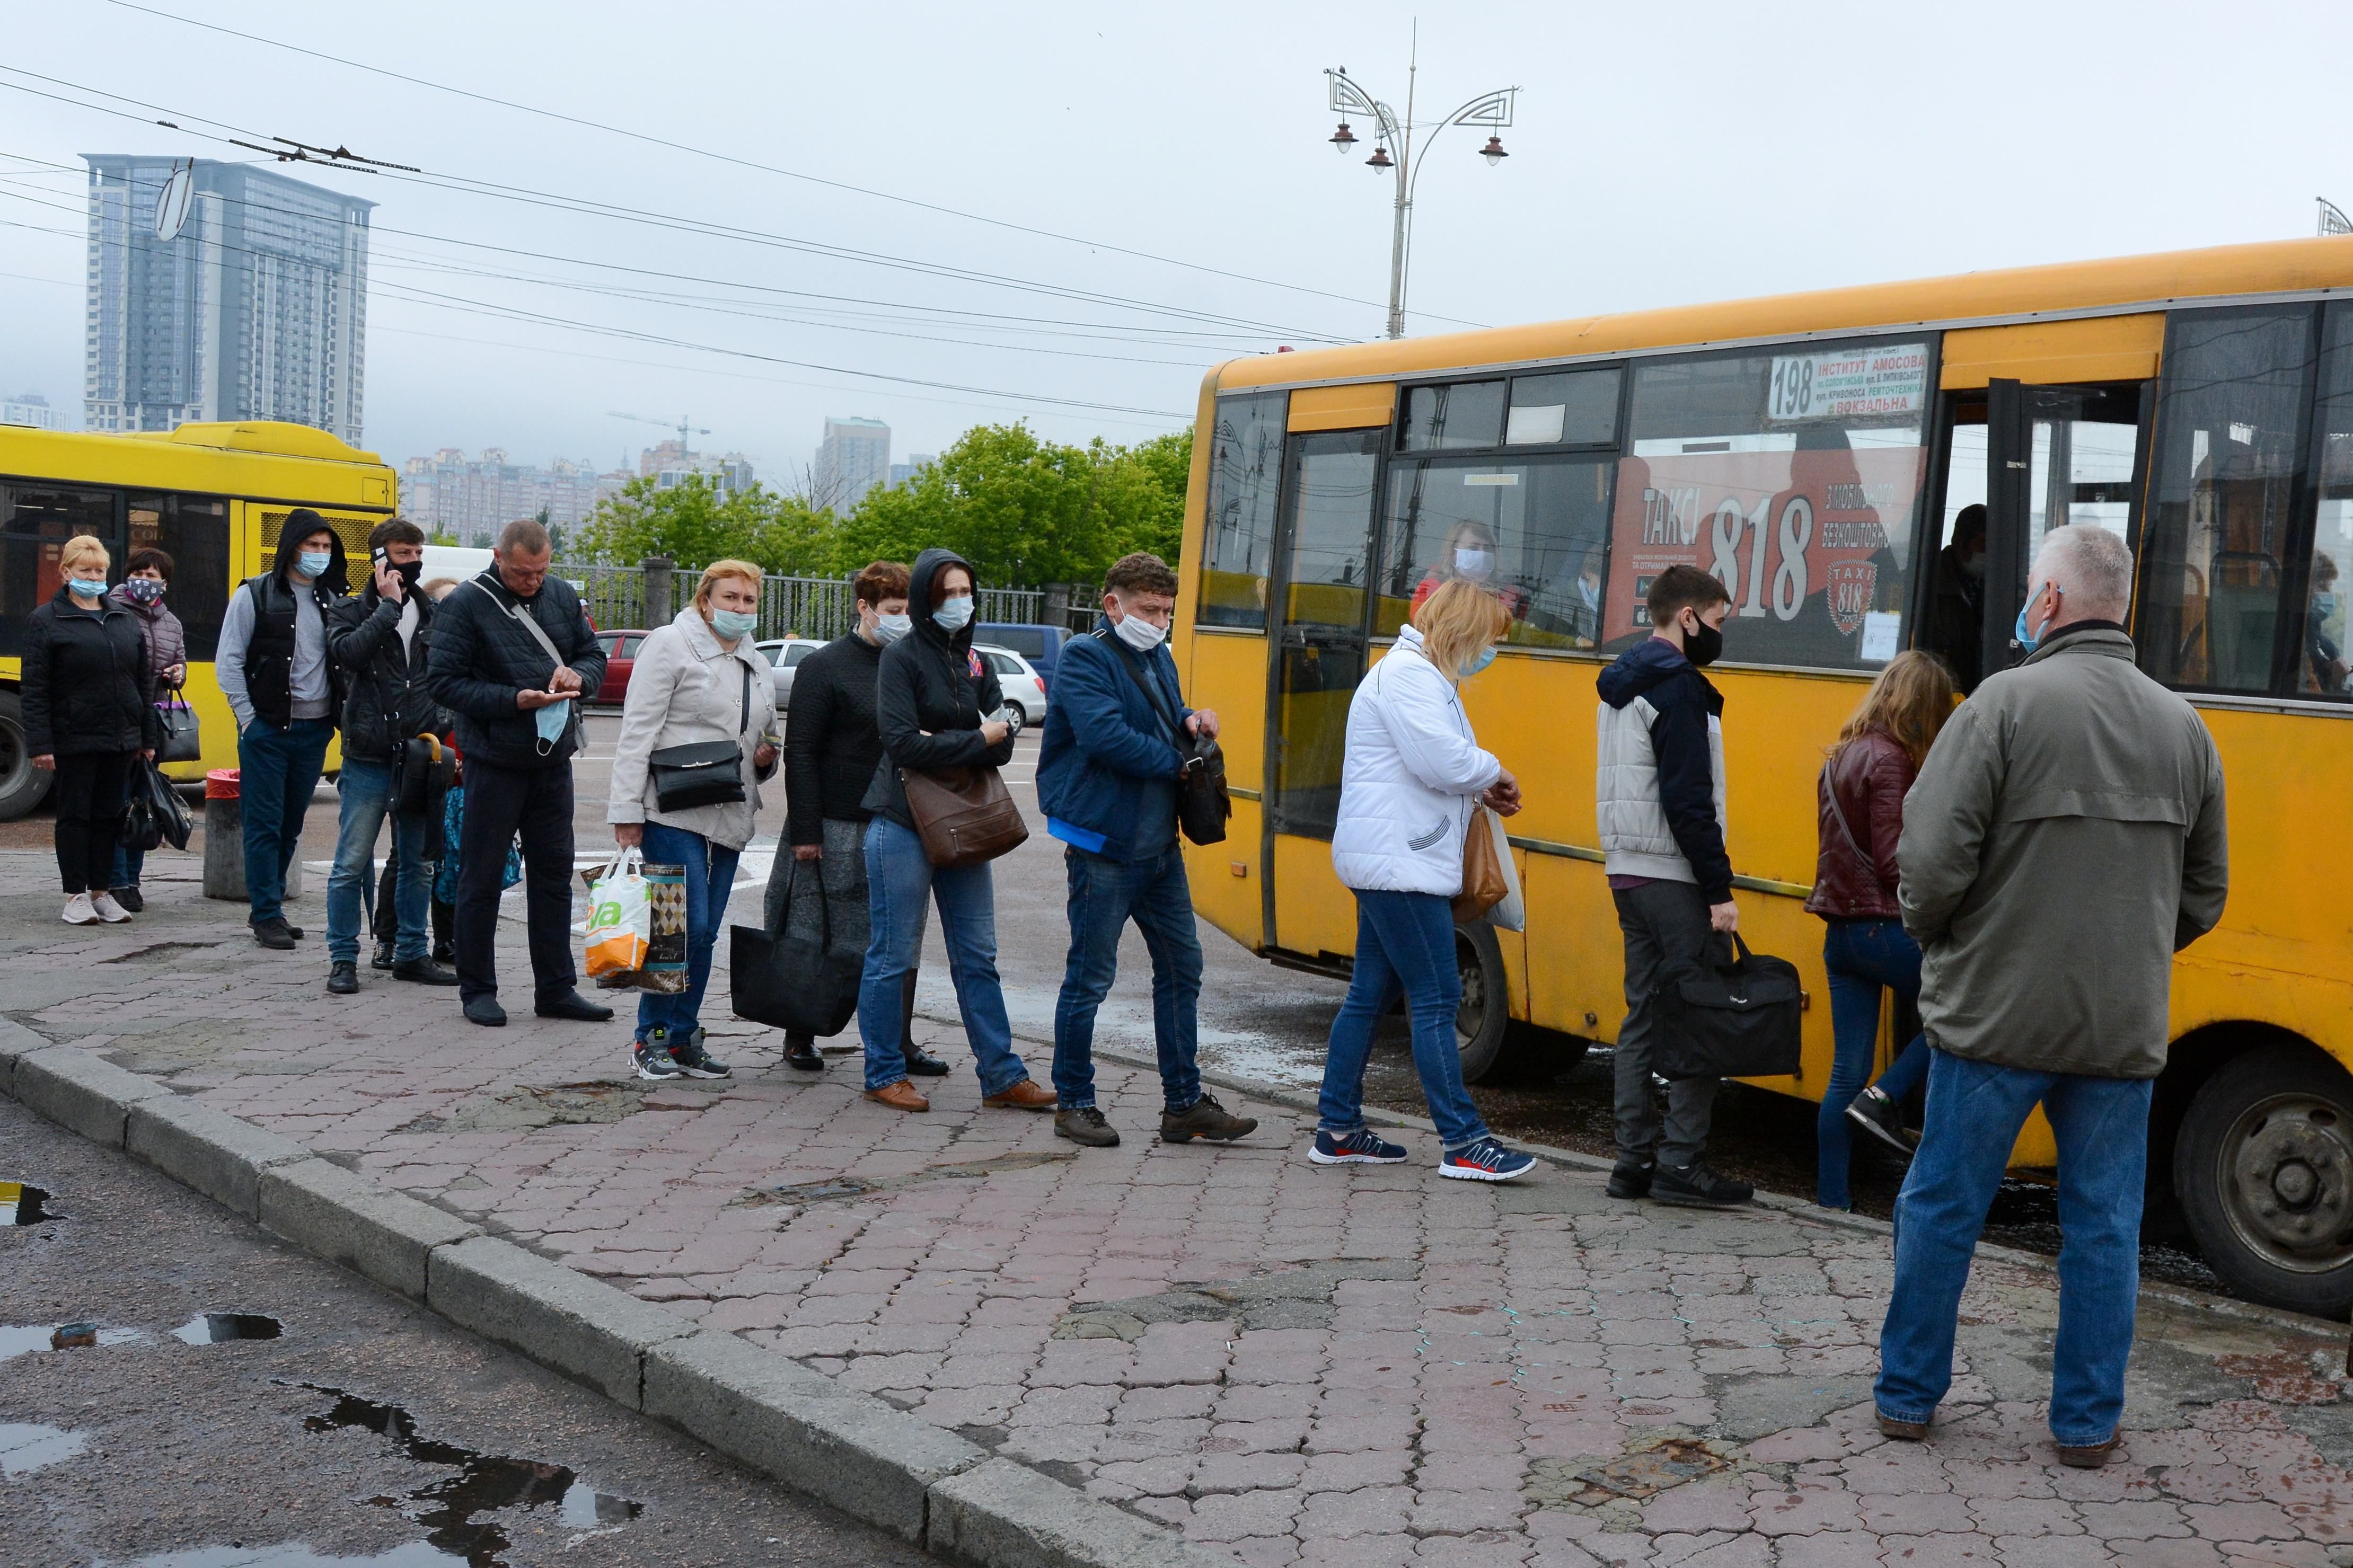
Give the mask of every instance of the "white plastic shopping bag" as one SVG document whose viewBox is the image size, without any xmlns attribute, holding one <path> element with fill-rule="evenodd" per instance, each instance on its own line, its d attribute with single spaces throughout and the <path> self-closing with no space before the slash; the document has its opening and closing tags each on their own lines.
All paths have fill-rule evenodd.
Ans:
<svg viewBox="0 0 2353 1568">
<path fill-rule="evenodd" d="M 619 850 L 590 885 L 590 910 L 584 940 L 584 970 L 592 978 L 634 973 L 643 965 L 649 949 L 652 926 L 652 907 L 649 886 L 643 875 L 641 851 L 634 848 Z"/>
<path fill-rule="evenodd" d="M 1517 932 L 1525 931 L 1525 902 L 1514 858 L 1508 841 L 1503 818 L 1491 808 L 1481 806 L 1490 818 L 1491 841 L 1494 846 L 1502 879 L 1507 889 L 1504 898 L 1488 910 L 1485 919 L 1497 928 Z"/>
</svg>

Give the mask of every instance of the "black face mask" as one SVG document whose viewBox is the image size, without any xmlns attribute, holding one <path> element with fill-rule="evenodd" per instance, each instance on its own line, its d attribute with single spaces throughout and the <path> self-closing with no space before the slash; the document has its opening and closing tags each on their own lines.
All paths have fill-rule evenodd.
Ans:
<svg viewBox="0 0 2353 1568">
<path fill-rule="evenodd" d="M 1683 649 L 1686 658 L 1695 667 L 1705 667 L 1714 663 L 1722 654 L 1724 639 L 1721 629 L 1709 625 L 1704 620 L 1698 620 L 1695 629 L 1685 633 Z"/>
<path fill-rule="evenodd" d="M 413 595 L 417 590 L 421 575 L 423 563 L 420 560 L 407 563 L 391 563 L 392 568 L 401 580 L 404 595 Z"/>
</svg>

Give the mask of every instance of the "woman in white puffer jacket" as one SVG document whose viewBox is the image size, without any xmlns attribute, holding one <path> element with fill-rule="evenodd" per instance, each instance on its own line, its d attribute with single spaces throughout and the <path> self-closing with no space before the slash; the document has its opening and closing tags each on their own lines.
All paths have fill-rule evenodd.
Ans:
<svg viewBox="0 0 2353 1568">
<path fill-rule="evenodd" d="M 1495 1142 L 1466 1092 L 1453 1028 L 1461 995 L 1451 903 L 1461 889 L 1463 840 L 1472 810 L 1483 804 L 1508 816 L 1520 809 L 1517 783 L 1493 755 L 1479 748 L 1456 688 L 1487 665 L 1505 620 L 1494 597 L 1474 582 L 1457 578 L 1434 591 L 1352 697 L 1333 857 L 1341 881 L 1354 891 L 1357 906 L 1357 942 L 1350 989 L 1331 1030 L 1312 1161 L 1317 1164 L 1399 1163 L 1408 1152 L 1370 1133 L 1362 1116 L 1362 1084 L 1376 1021 L 1403 994 L 1411 1020 L 1414 1063 L 1442 1142 L 1441 1176 L 1489 1181 L 1506 1180 L 1533 1169 L 1533 1158 Z"/>
</svg>

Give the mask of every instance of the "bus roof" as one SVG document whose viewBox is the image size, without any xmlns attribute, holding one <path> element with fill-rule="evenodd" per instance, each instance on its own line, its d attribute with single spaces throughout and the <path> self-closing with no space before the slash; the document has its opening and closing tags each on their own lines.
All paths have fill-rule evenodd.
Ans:
<svg viewBox="0 0 2353 1568">
<path fill-rule="evenodd" d="M 396 500 L 396 475 L 376 453 L 356 449 L 327 431 L 285 422 L 185 423 L 172 430 L 126 433 L 60 432 L 0 425 L 0 477 L 168 489 L 388 511 Z"/>
<path fill-rule="evenodd" d="M 2159 310 L 2186 300 L 2240 295 L 2310 294 L 2353 288 L 2353 237 L 2331 237 L 1976 272 L 1931 279 L 1571 319 L 1549 322 L 1256 356 L 1226 363 L 1208 373 L 1209 390 L 1222 392 L 1384 378 L 1492 365 L 1541 363 L 1883 329 L 1995 325 L 2016 321 Z"/>
</svg>

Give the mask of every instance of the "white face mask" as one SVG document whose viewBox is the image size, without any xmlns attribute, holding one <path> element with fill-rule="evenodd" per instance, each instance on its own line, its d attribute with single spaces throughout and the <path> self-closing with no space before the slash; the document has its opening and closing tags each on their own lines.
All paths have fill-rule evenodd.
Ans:
<svg viewBox="0 0 2353 1568">
<path fill-rule="evenodd" d="M 1492 551 L 1478 548 L 1458 547 L 1454 552 L 1456 570 L 1459 575 L 1474 580 L 1483 580 L 1493 573 L 1495 556 Z"/>
<path fill-rule="evenodd" d="M 1139 652 L 1148 652 L 1159 646 L 1167 635 L 1166 629 L 1153 624 L 1136 614 L 1129 614 L 1114 623 L 1114 630 L 1124 643 Z"/>
<path fill-rule="evenodd" d="M 908 635 L 912 629 L 912 616 L 904 612 L 893 615 L 878 615 L 874 618 L 871 629 L 872 640 L 879 646 L 887 647 Z"/>
</svg>

